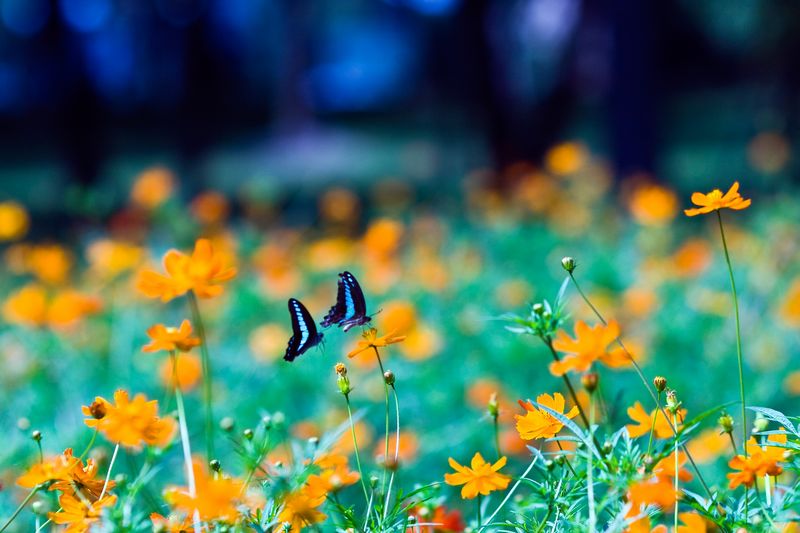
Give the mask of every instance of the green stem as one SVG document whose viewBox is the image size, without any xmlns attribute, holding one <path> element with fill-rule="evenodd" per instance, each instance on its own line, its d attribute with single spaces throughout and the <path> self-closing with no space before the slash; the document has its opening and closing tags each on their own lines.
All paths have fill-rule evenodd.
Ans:
<svg viewBox="0 0 800 533">
<path fill-rule="evenodd" d="M 192 499 L 196 498 L 196 485 L 193 468 L 189 436 L 183 399 L 178 381 L 177 358 L 175 351 L 171 351 L 170 355 L 172 363 L 173 377 L 173 385 L 178 413 L 180 433 L 186 471 L 187 483 L 189 490 L 189 494 Z M 194 529 L 195 533 L 200 533 L 201 529 L 198 511 L 196 508 L 193 515 Z"/>
<path fill-rule="evenodd" d="M 39 490 L 41 486 L 37 486 L 32 489 L 25 498 L 16 509 L 11 516 L 0 529 L 0 533 L 6 530 L 8 527 L 17 517 Z"/>
<path fill-rule="evenodd" d="M 587 475 L 587 497 L 589 513 L 589 531 L 592 533 L 596 532 L 596 515 L 594 497 L 593 474 L 593 455 L 590 450 L 587 454 L 588 458 Z M 593 426 L 594 420 L 594 392 L 590 392 L 589 395 L 590 409 L 590 432 L 593 438 L 594 436 Z"/>
<path fill-rule="evenodd" d="M 510 491 L 507 492 L 505 497 L 489 518 L 487 519 L 487 523 L 490 525 L 495 517 L 510 499 L 522 482 L 533 468 L 537 460 L 538 456 L 534 455 L 533 458 L 526 469 L 521 476 L 512 487 Z M 483 528 L 479 525 L 478 533 L 482 531 Z"/>
<path fill-rule="evenodd" d="M 347 410 L 353 442 L 357 468 L 359 473 L 361 484 L 368 507 L 369 505 L 370 497 L 367 489 L 361 464 L 358 444 L 353 420 L 351 407 L 349 399 L 349 395 L 345 394 Z"/>
<path fill-rule="evenodd" d="M 477 526 L 480 530 L 482 522 L 481 508 L 482 500 L 482 495 L 479 493 L 477 497 Z"/>
<path fill-rule="evenodd" d="M 737 291 L 731 262 L 730 258 L 720 211 L 716 210 L 724 252 L 729 275 L 734 307 L 735 316 L 737 357 L 739 377 L 739 383 L 741 404 L 742 426 L 742 439 L 744 451 L 744 457 L 748 456 L 746 444 L 747 440 L 747 432 L 746 409 L 745 391 L 743 361 L 741 337 L 739 308 Z"/>
<path fill-rule="evenodd" d="M 655 427 L 657 415 L 659 414 L 660 408 L 660 397 L 661 393 L 658 391 L 656 409 L 653 413 L 652 422 L 647 451 L 647 455 L 650 456 L 651 452 L 652 444 L 654 436 Z"/>
<path fill-rule="evenodd" d="M 581 406 L 574 388 L 566 372 L 562 377 L 566 385 L 574 403 L 577 408 L 582 421 L 587 430 L 590 429 L 589 421 Z M 555 361 L 560 363 L 560 359 L 557 352 L 553 346 L 552 341 L 548 336 L 546 339 L 543 339 L 548 347 Z"/>
<path fill-rule="evenodd" d="M 95 429 L 89 443 L 81 454 L 77 460 L 82 461 L 89 452 L 95 441 L 99 430 L 98 431 L 98 426 L 95 426 Z"/>
<path fill-rule="evenodd" d="M 658 405 L 658 400 L 657 396 L 640 366 L 622 341 L 621 336 L 617 336 L 615 340 L 630 360 L 638 376 L 654 402 Z M 689 461 L 708 498 L 713 501 L 715 498 L 706 482 L 686 444 L 682 444 L 682 449 L 686 454 Z M 592 310 L 602 324 L 607 325 L 607 321 L 592 303 L 582 290 L 573 273 L 569 271 L 569 275 L 576 289 L 584 301 Z M 678 432 L 677 426 L 673 425 L 662 405 L 660 409 L 666 420 L 671 430 L 676 437 Z"/>
<path fill-rule="evenodd" d="M 393 483 L 395 478 L 395 473 L 399 465 L 400 432 L 400 424 L 399 401 L 396 389 L 394 385 L 390 386 L 392 388 L 395 407 L 396 420 L 395 439 L 395 451 L 393 465 L 393 469 L 389 479 L 388 489 L 386 494 L 383 515 L 384 521 L 386 518 L 390 501 Z"/>
<path fill-rule="evenodd" d="M 206 447 L 208 461 L 215 458 L 213 413 L 212 406 L 213 402 L 212 375 L 211 363 L 207 345 L 207 341 L 204 326 L 200 312 L 197 298 L 193 291 L 189 291 L 188 297 L 193 317 L 194 324 L 201 342 L 201 362 L 203 377 L 203 385 L 206 421 L 205 419 Z"/>
<path fill-rule="evenodd" d="M 732 447 L 734 452 L 734 456 L 738 455 L 738 452 L 736 444 L 732 434 L 732 432 L 727 432 L 728 436 L 729 436 Z"/>
<path fill-rule="evenodd" d="M 494 437 L 495 444 L 497 456 L 498 461 L 502 456 L 499 435 L 499 430 L 498 417 L 493 415 Z"/>
<path fill-rule="evenodd" d="M 377 347 L 373 345 L 372 346 L 379 364 L 382 380 L 384 385 L 385 401 L 385 418 L 384 461 L 384 467 L 382 475 L 381 488 L 381 494 L 384 494 L 386 479 L 386 475 L 388 463 L 390 424 L 389 387 L 384 377 L 385 371 Z"/>
<path fill-rule="evenodd" d="M 679 448 L 678 442 L 678 438 L 676 437 L 674 445 L 674 488 L 676 496 L 674 515 L 674 531 L 678 532 L 679 506 L 679 456 L 678 452 Z M 678 426 L 677 413 L 676 411 L 673 415 L 673 421 L 676 427 Z"/>
</svg>

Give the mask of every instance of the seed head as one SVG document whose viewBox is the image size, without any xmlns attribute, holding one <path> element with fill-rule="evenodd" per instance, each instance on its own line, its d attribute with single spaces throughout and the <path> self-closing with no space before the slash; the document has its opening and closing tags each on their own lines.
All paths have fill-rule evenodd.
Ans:
<svg viewBox="0 0 800 533">
<path fill-rule="evenodd" d="M 660 393 L 665 391 L 667 385 L 667 381 L 665 377 L 661 376 L 657 376 L 653 379 L 653 382 L 655 389 Z"/>
</svg>

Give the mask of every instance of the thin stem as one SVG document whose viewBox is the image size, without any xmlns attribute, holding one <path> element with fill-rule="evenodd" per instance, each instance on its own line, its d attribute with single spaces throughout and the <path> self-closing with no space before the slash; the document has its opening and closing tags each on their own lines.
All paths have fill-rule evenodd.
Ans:
<svg viewBox="0 0 800 533">
<path fill-rule="evenodd" d="M 250 468 L 247 475 L 240 494 L 244 494 L 252 479 L 258 469 L 266 454 L 269 447 L 270 432 L 268 428 L 265 431 L 265 436 L 258 450 L 258 454 L 255 462 L 252 468 Z"/>
<path fill-rule="evenodd" d="M 767 474 L 765 474 L 764 479 L 764 483 L 766 503 L 766 507 L 771 507 L 772 503 L 771 502 L 771 495 L 770 476 Z M 767 439 L 766 437 L 763 437 L 761 442 L 762 444 L 762 450 L 766 451 L 767 447 L 765 443 Z"/>
<path fill-rule="evenodd" d="M 82 461 L 89 452 L 95 441 L 99 430 L 98 426 L 95 426 L 95 429 L 91 438 L 88 444 L 84 450 L 81 454 L 77 460 Z"/>
<path fill-rule="evenodd" d="M 658 392 L 657 399 L 656 410 L 653 412 L 651 428 L 648 445 L 647 451 L 647 455 L 650 456 L 653 441 L 653 437 L 655 430 L 656 418 L 659 413 L 660 409 L 660 400 L 661 392 Z"/>
<path fill-rule="evenodd" d="M 676 496 L 674 515 L 674 531 L 678 532 L 678 525 L 679 497 L 678 499 L 679 491 L 679 456 L 678 452 L 679 448 L 678 442 L 678 438 L 676 437 L 674 445 L 674 488 Z M 678 425 L 677 415 L 677 411 L 673 413 L 673 421 L 676 426 Z"/>
<path fill-rule="evenodd" d="M 567 374 L 565 372 L 562 376 L 574 403 L 577 408 L 582 421 L 585 427 L 588 429 L 590 428 L 589 421 L 578 399 L 577 395 Z M 552 339 L 549 338 L 543 339 L 550 350 L 553 357 L 556 362 L 561 362 L 557 352 L 553 346 Z"/>
<path fill-rule="evenodd" d="M 183 399 L 178 380 L 178 372 L 177 368 L 178 362 L 176 352 L 171 350 L 170 355 L 172 364 L 173 376 L 173 385 L 178 413 L 180 433 L 186 471 L 187 483 L 189 490 L 189 494 L 192 499 L 196 499 L 196 483 L 193 468 L 189 436 Z M 196 508 L 193 517 L 194 527 L 195 533 L 200 533 L 201 529 L 198 510 Z"/>
<path fill-rule="evenodd" d="M 533 468 L 538 458 L 539 457 L 535 455 L 526 469 L 518 479 L 495 510 L 488 518 L 486 522 L 487 524 L 491 524 L 494 518 L 511 498 L 519 486 Z M 484 528 L 479 526 L 479 527 L 478 533 Z"/>
<path fill-rule="evenodd" d="M 499 435 L 499 430 L 498 417 L 493 415 L 494 437 L 495 445 L 498 461 L 502 456 Z"/>
<path fill-rule="evenodd" d="M 205 409 L 205 430 L 207 459 L 211 461 L 215 456 L 214 444 L 213 403 L 212 374 L 211 363 L 207 345 L 205 330 L 196 295 L 190 290 L 188 297 L 193 317 L 194 324 L 201 342 L 201 362 L 203 377 L 203 386 Z"/>
<path fill-rule="evenodd" d="M 482 519 L 481 513 L 482 495 L 479 493 L 477 497 L 477 526 L 480 530 L 481 527 Z"/>
<path fill-rule="evenodd" d="M 587 497 L 589 513 L 589 531 L 592 533 L 596 532 L 596 517 L 594 497 L 593 474 L 593 454 L 590 450 L 587 454 L 588 458 L 587 477 Z M 594 437 L 593 424 L 594 426 L 594 391 L 589 393 L 590 413 L 590 432 L 592 437 Z"/>
<path fill-rule="evenodd" d="M 385 489 L 387 468 L 388 464 L 389 442 L 390 407 L 389 406 L 389 387 L 384 377 L 385 372 L 379 352 L 376 346 L 372 346 L 379 364 L 382 380 L 384 385 L 385 401 L 385 418 L 384 461 L 384 466 L 381 483 L 381 494 L 383 494 Z"/>
<path fill-rule="evenodd" d="M 741 404 L 742 426 L 742 440 L 745 459 L 748 455 L 746 444 L 747 440 L 747 431 L 746 408 L 743 362 L 738 299 L 737 291 L 731 262 L 728 249 L 720 211 L 716 210 L 724 252 L 729 275 L 735 315 L 737 357 L 739 377 L 739 383 Z"/>
<path fill-rule="evenodd" d="M 658 404 L 658 399 L 642 369 L 623 342 L 621 336 L 617 336 L 615 342 L 620 346 L 631 362 L 636 373 L 651 397 L 654 403 Z M 710 499 L 715 500 L 715 498 L 706 482 L 686 444 L 682 444 L 682 449 L 686 455 L 706 494 Z M 607 321 L 595 307 L 582 290 L 573 273 L 569 272 L 570 279 L 584 301 L 593 311 L 602 324 L 607 325 Z M 678 433 L 677 426 L 673 425 L 666 412 L 663 406 L 660 409 L 666 420 L 676 438 Z"/>
<path fill-rule="evenodd" d="M 738 455 L 738 452 L 736 444 L 732 434 L 732 432 L 727 432 L 728 436 L 729 436 L 732 447 L 734 452 L 734 456 Z"/>
<path fill-rule="evenodd" d="M 383 513 L 383 518 L 385 521 L 387 514 L 394 480 L 396 471 L 399 466 L 400 429 L 400 420 L 399 401 L 396 389 L 394 385 L 391 386 L 393 393 L 396 417 L 395 442 L 395 449 L 394 460 L 392 464 L 393 468 L 390 478 L 386 495 Z"/>
<path fill-rule="evenodd" d="M 566 453 L 559 440 L 555 440 L 557 446 L 562 453 L 561 455 L 564 459 L 564 461 L 573 476 L 573 477 L 577 478 L 577 474 L 572 465 L 569 459 L 566 454 Z"/>
<path fill-rule="evenodd" d="M 369 507 L 370 498 L 364 478 L 362 467 L 361 465 L 359 449 L 357 440 L 355 430 L 349 398 L 349 395 L 345 394 L 348 417 L 350 425 L 351 434 L 353 442 L 357 468 L 359 473 L 359 477 L 366 501 Z"/>
<path fill-rule="evenodd" d="M 21 512 L 40 489 L 38 485 L 32 489 L 1 528 L 0 529 L 0 533 L 6 530 L 10 524 L 14 521 Z"/>
<path fill-rule="evenodd" d="M 117 442 L 107 471 L 107 473 L 98 501 L 102 500 L 102 499 L 105 494 L 109 484 L 114 464 L 119 451 L 120 446 Z"/>
<path fill-rule="evenodd" d="M 39 462 L 41 464 L 45 463 L 44 462 L 43 449 L 42 450 L 41 438 L 36 440 L 38 450 Z"/>
</svg>

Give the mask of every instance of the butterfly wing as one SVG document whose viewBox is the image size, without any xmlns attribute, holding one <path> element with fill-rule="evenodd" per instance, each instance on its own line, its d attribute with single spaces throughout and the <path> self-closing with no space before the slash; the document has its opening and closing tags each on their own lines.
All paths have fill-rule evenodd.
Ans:
<svg viewBox="0 0 800 533">
<path fill-rule="evenodd" d="M 371 317 L 366 315 L 366 305 L 364 295 L 359 283 L 353 275 L 346 271 L 339 275 L 345 284 L 346 304 L 346 313 L 345 317 L 339 324 L 345 332 L 354 326 L 366 324 L 371 321 Z"/>
<path fill-rule="evenodd" d="M 318 332 L 314 321 L 306 307 L 297 299 L 291 298 L 287 301 L 290 314 L 293 334 L 288 343 L 284 358 L 286 361 L 292 361 L 313 346 L 317 345 L 322 339 L 322 335 Z"/>
<path fill-rule="evenodd" d="M 334 324 L 338 325 L 341 321 L 345 319 L 347 315 L 347 306 L 346 308 L 347 293 L 348 289 L 341 274 L 338 281 L 338 286 L 336 303 L 332 306 L 327 315 L 323 319 L 320 325 L 326 328 Z"/>
</svg>

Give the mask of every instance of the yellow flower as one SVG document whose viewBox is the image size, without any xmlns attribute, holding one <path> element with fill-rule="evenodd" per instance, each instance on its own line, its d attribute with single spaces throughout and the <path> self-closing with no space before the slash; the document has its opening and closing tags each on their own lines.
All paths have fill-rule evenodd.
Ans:
<svg viewBox="0 0 800 533">
<path fill-rule="evenodd" d="M 169 487 L 165 492 L 165 499 L 176 509 L 185 513 L 190 516 L 197 510 L 201 521 L 221 521 L 229 523 L 236 522 L 240 514 L 237 508 L 241 502 L 241 495 L 243 491 L 244 483 L 238 479 L 219 476 L 210 477 L 201 465 L 199 461 L 195 461 L 193 467 L 196 487 L 195 496 L 191 496 L 188 488 L 182 487 Z"/>
<path fill-rule="evenodd" d="M 8 297 L 3 306 L 3 316 L 8 322 L 31 327 L 38 327 L 48 325 L 54 327 L 64 327 L 69 326 L 89 315 L 99 312 L 102 307 L 100 299 L 82 294 L 70 289 L 62 290 L 51 297 L 44 286 L 34 283 L 25 286 L 15 293 Z"/>
<path fill-rule="evenodd" d="M 405 336 L 396 336 L 392 333 L 379 337 L 375 328 L 369 328 L 362 333 L 363 340 L 359 341 L 357 347 L 348 353 L 348 357 L 352 358 L 361 353 L 372 348 L 376 348 L 385 347 L 391 344 L 402 342 L 405 338 Z"/>
<path fill-rule="evenodd" d="M 349 471 L 348 457 L 332 452 L 322 453 L 313 463 L 320 467 L 322 476 L 326 484 L 324 488 L 326 492 L 332 492 L 356 483 L 360 479 L 359 472 Z"/>
<path fill-rule="evenodd" d="M 104 508 L 113 506 L 118 498 L 114 495 L 107 495 L 101 500 L 94 502 L 85 501 L 77 497 L 71 493 L 63 493 L 59 498 L 59 504 L 62 511 L 48 513 L 48 517 L 56 524 L 69 525 L 63 533 L 85 533 L 89 531 L 93 524 L 98 521 Z"/>
<path fill-rule="evenodd" d="M 177 250 L 171 250 L 166 253 L 163 260 L 166 272 L 166 276 L 151 270 L 146 270 L 141 272 L 137 281 L 137 287 L 146 297 L 159 298 L 165 303 L 191 290 L 200 298 L 211 298 L 222 294 L 224 290 L 223 283 L 234 278 L 237 272 L 233 267 L 224 267 L 222 254 L 215 254 L 211 242 L 207 239 L 198 239 L 191 257 Z"/>
<path fill-rule="evenodd" d="M 739 187 L 739 183 L 735 182 L 725 195 L 719 189 L 715 189 L 707 194 L 696 192 L 692 194 L 691 201 L 700 208 L 685 209 L 684 213 L 690 217 L 715 211 L 726 208 L 736 210 L 741 210 L 745 209 L 751 205 L 751 200 L 742 198 L 738 191 Z"/>
<path fill-rule="evenodd" d="M 19 239 L 27 233 L 30 222 L 28 214 L 24 207 L 19 203 L 12 201 L 0 202 L 0 241 L 9 241 Z"/>
<path fill-rule="evenodd" d="M 563 424 L 551 414 L 543 409 L 536 407 L 529 402 L 523 402 L 519 400 L 520 405 L 527 411 L 524 415 L 515 415 L 517 431 L 522 439 L 528 440 L 553 437 L 561 431 Z M 561 394 L 556 392 L 553 396 L 544 394 L 538 396 L 536 402 L 562 414 L 567 418 L 571 419 L 578 415 L 579 409 L 575 406 L 565 415 L 565 400 Z"/>
<path fill-rule="evenodd" d="M 638 424 L 630 424 L 626 426 L 632 439 L 649 433 L 653 425 L 653 415 L 657 413 L 655 409 L 649 413 L 645 411 L 640 402 L 636 401 L 634 406 L 627 408 L 627 415 Z M 663 412 L 659 410 L 656 417 L 655 426 L 655 432 L 654 436 L 657 438 L 668 438 L 674 435 L 669 422 L 664 416 Z M 686 414 L 686 409 L 679 409 L 677 414 L 679 422 L 683 420 Z"/>
<path fill-rule="evenodd" d="M 139 265 L 142 260 L 144 254 L 142 248 L 125 242 L 108 239 L 102 239 L 94 242 L 87 248 L 86 253 L 87 259 L 91 267 L 92 272 L 107 278 L 113 278 L 124 272 L 132 269 Z"/>
<path fill-rule="evenodd" d="M 127 391 L 119 390 L 114 393 L 114 405 L 101 397 L 96 397 L 95 402 L 90 406 L 82 407 L 83 414 L 89 418 L 85 419 L 85 424 L 90 427 L 96 428 L 101 432 L 111 441 L 130 448 L 139 448 L 143 443 L 155 446 L 164 447 L 171 441 L 175 433 L 177 426 L 173 418 L 158 418 L 158 404 L 156 400 L 148 401 L 143 394 L 137 394 L 131 402 Z M 98 419 L 98 413 L 105 415 Z"/>
<path fill-rule="evenodd" d="M 200 338 L 192 337 L 192 326 L 189 320 L 183 320 L 179 328 L 167 327 L 162 324 L 156 324 L 147 330 L 147 335 L 153 340 L 142 348 L 143 352 L 151 353 L 159 351 L 166 351 L 170 352 L 175 351 L 187 352 L 201 344 Z"/>
<path fill-rule="evenodd" d="M 451 458 L 448 459 L 449 465 L 457 472 L 452 474 L 445 474 L 445 482 L 449 485 L 454 486 L 463 485 L 461 492 L 462 499 L 471 499 L 479 495 L 487 495 L 496 490 L 505 490 L 510 482 L 511 478 L 498 472 L 506 464 L 507 458 L 503 457 L 493 464 L 487 463 L 479 452 L 475 452 L 469 467 L 461 465 Z"/>
<path fill-rule="evenodd" d="M 570 371 L 585 372 L 596 362 L 601 362 L 607 366 L 614 368 L 626 366 L 632 364 L 630 359 L 621 347 L 615 348 L 609 351 L 608 346 L 619 337 L 620 331 L 619 326 L 616 321 L 612 320 L 606 325 L 600 324 L 590 327 L 585 322 L 578 320 L 575 325 L 575 339 L 571 338 L 563 331 L 559 331 L 559 337 L 553 341 L 553 347 L 557 350 L 566 354 L 561 360 L 552 362 L 549 367 L 552 374 L 556 376 L 561 376 Z"/>
</svg>

